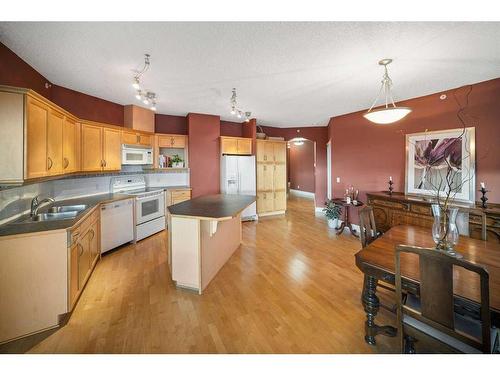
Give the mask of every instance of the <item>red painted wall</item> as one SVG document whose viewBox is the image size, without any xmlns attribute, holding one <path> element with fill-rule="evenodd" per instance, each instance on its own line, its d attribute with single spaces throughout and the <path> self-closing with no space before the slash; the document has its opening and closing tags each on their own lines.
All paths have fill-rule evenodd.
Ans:
<svg viewBox="0 0 500 375">
<path fill-rule="evenodd" d="M 196 197 L 209 194 L 218 194 L 220 191 L 220 150 L 219 142 L 220 132 L 220 116 L 190 113 L 187 117 L 188 132 L 190 155 L 189 153 L 190 175 L 190 184 L 192 188 L 192 196 Z"/>
<path fill-rule="evenodd" d="M 252 154 L 255 155 L 256 147 L 256 119 L 249 119 L 251 120 L 247 123 L 243 123 L 242 126 L 242 137 L 248 138 L 252 138 L 253 139 L 252 144 Z"/>
<path fill-rule="evenodd" d="M 50 100 L 51 98 L 51 88 L 46 88 L 45 84 L 50 82 L 43 76 L 39 73 L 7 47 L 4 44 L 0 43 L 0 84 L 12 86 L 32 89 Z"/>
<path fill-rule="evenodd" d="M 155 132 L 159 133 L 168 134 L 180 134 L 184 135 L 188 134 L 187 117 L 183 116 L 179 116 L 159 114 L 155 114 Z"/>
<path fill-rule="evenodd" d="M 220 135 L 223 136 L 227 136 L 242 137 L 242 129 L 243 125 L 241 123 L 226 121 L 222 121 L 221 119 L 220 124 Z"/>
<path fill-rule="evenodd" d="M 399 122 L 391 125 L 376 125 L 366 120 L 362 115 L 365 111 L 331 118 L 329 125 L 329 136 L 332 140 L 332 182 L 334 197 L 341 197 L 347 187 L 351 184 L 360 191 L 360 199 L 366 201 L 366 192 L 386 190 L 389 176 L 393 177 L 395 191 L 405 191 L 405 135 L 430 130 L 437 130 L 458 128 L 462 126 L 457 117 L 458 106 L 454 98 L 454 93 L 464 105 L 468 87 L 467 86 L 405 101 L 397 104 L 411 107 L 413 111 L 405 118 Z M 480 182 L 484 181 L 491 192 L 488 194 L 491 202 L 500 202 L 500 78 L 472 85 L 467 112 L 468 126 L 476 126 L 476 183 L 478 188 Z M 447 95 L 447 99 L 441 101 L 439 97 L 443 93 Z M 341 179 L 341 183 L 334 182 L 338 175 Z M 475 194 L 477 201 L 479 192 Z"/>
<path fill-rule="evenodd" d="M 313 193 L 315 192 L 314 159 L 314 142 L 310 141 L 306 141 L 301 145 L 295 145 L 292 141 L 289 150 L 289 176 L 290 188 Z"/>
<path fill-rule="evenodd" d="M 316 207 L 323 207 L 327 196 L 326 192 L 327 188 L 326 154 L 326 145 L 328 141 L 328 127 L 307 127 L 279 128 L 263 126 L 262 127 L 265 133 L 269 136 L 279 136 L 283 137 L 287 140 L 297 137 L 303 137 L 316 143 L 316 165 L 314 179 L 315 187 L 314 191 L 315 195 L 315 203 Z"/>
<path fill-rule="evenodd" d="M 115 103 L 60 86 L 53 85 L 52 90 L 52 100 L 54 103 L 67 110 L 79 118 L 93 121 L 122 126 L 124 125 L 124 106 L 119 104 Z"/>
</svg>

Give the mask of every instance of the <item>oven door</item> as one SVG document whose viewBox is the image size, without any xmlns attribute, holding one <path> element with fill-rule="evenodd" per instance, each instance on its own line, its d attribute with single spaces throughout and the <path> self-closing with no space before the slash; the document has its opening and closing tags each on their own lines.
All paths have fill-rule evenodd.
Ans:
<svg viewBox="0 0 500 375">
<path fill-rule="evenodd" d="M 165 215 L 164 196 L 163 192 L 160 194 L 155 196 L 143 197 L 136 197 L 136 216 L 137 224 L 145 223 L 145 222 L 161 217 Z"/>
<path fill-rule="evenodd" d="M 147 152 L 143 150 L 126 149 L 122 149 L 122 164 L 125 165 L 142 165 L 147 164 Z"/>
</svg>

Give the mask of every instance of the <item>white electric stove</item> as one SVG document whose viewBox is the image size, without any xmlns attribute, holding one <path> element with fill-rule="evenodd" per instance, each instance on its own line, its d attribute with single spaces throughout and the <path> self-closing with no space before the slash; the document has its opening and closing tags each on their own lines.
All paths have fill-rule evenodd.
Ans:
<svg viewBox="0 0 500 375">
<path fill-rule="evenodd" d="M 137 241 L 156 233 L 165 229 L 165 208 L 164 193 L 163 189 L 157 188 L 147 188 L 144 176 L 121 176 L 111 179 L 111 191 L 114 193 L 120 193 L 129 195 L 135 197 L 135 240 Z"/>
</svg>

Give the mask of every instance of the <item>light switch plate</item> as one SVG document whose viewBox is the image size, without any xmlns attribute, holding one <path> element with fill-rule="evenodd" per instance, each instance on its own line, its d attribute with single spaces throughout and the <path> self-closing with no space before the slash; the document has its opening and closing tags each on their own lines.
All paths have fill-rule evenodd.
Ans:
<svg viewBox="0 0 500 375">
<path fill-rule="evenodd" d="M 340 183 L 340 177 L 336 177 L 336 182 L 339 183 Z"/>
</svg>

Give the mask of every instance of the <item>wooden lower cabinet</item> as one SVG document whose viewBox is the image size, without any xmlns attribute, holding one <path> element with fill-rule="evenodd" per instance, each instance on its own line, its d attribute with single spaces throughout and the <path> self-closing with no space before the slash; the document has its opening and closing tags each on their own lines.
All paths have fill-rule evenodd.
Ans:
<svg viewBox="0 0 500 375">
<path fill-rule="evenodd" d="M 100 256 L 100 220 L 99 216 L 100 212 L 97 207 L 94 212 L 82 223 L 78 227 L 73 229 L 70 236 L 72 243 L 69 250 L 69 304 L 68 309 L 71 311 L 74 307 L 90 276 Z"/>
<path fill-rule="evenodd" d="M 167 207 L 171 205 L 183 202 L 187 200 L 191 199 L 191 189 L 189 188 L 178 188 L 174 189 L 167 189 L 166 194 L 166 198 L 165 202 Z"/>
</svg>

